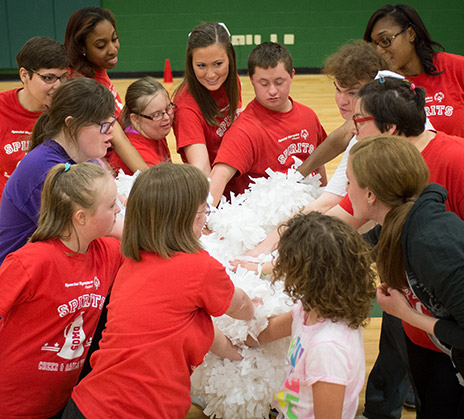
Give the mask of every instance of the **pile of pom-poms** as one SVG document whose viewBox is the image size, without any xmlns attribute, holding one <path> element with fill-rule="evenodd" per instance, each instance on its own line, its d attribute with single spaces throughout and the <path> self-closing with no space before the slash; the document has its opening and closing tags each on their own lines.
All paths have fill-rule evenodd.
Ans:
<svg viewBox="0 0 464 419">
<path fill-rule="evenodd" d="M 273 394 L 282 386 L 287 365 L 286 356 L 290 338 L 280 340 L 256 347 L 247 347 L 244 342 L 249 334 L 254 338 L 267 326 L 269 317 L 287 312 L 292 309 L 293 304 L 289 297 L 284 294 L 282 283 L 278 282 L 272 285 L 268 279 L 263 279 L 253 272 L 240 267 L 234 272 L 230 269 L 229 261 L 239 257 L 259 243 L 275 227 L 319 196 L 321 192 L 319 177 L 308 177 L 304 181 L 298 172 L 291 170 L 286 174 L 267 170 L 268 178 L 258 178 L 242 195 L 232 196 L 230 203 L 222 199 L 218 209 L 214 209 L 208 220 L 208 228 L 214 230 L 212 234 L 202 236 L 201 241 L 205 249 L 225 266 L 235 286 L 243 289 L 250 297 L 262 300 L 262 304 L 257 307 L 254 318 L 249 321 L 235 320 L 226 315 L 212 319 L 217 327 L 237 346 L 243 359 L 239 362 L 220 358 L 209 352 L 200 366 L 196 368 L 192 376 L 192 395 L 202 396 L 207 403 L 203 413 L 213 418 L 236 419 L 268 418 Z M 116 180 L 119 193 L 128 196 L 130 189 L 130 179 L 121 172 Z M 259 262 L 270 258 L 263 255 L 255 259 Z"/>
</svg>

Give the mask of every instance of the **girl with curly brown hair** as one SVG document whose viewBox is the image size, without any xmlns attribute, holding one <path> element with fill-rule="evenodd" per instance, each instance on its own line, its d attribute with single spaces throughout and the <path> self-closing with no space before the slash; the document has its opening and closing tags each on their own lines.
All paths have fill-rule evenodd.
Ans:
<svg viewBox="0 0 464 419">
<path fill-rule="evenodd" d="M 287 336 L 292 336 L 288 354 L 289 365 L 285 382 L 274 396 L 273 405 L 283 417 L 318 417 L 330 412 L 334 417 L 351 418 L 356 414 L 358 395 L 364 385 L 365 365 L 362 328 L 369 316 L 372 300 L 375 296 L 375 273 L 371 265 L 368 246 L 354 229 L 336 218 L 323 215 L 317 212 L 306 214 L 299 214 L 286 223 L 278 247 L 279 253 L 274 270 L 274 282 L 283 279 L 285 292 L 297 303 L 290 312 L 270 319 L 268 327 L 258 336 L 259 343 L 263 344 Z"/>
</svg>

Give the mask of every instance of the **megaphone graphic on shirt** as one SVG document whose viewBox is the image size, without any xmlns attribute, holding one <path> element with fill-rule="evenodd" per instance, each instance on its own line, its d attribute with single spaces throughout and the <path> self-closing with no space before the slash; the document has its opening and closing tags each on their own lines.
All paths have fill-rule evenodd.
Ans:
<svg viewBox="0 0 464 419">
<path fill-rule="evenodd" d="M 84 343 L 86 336 L 83 329 L 83 316 L 84 312 L 81 312 L 77 318 L 71 323 L 67 325 L 64 331 L 65 342 L 59 353 L 57 355 L 62 358 L 67 359 L 71 359 L 76 358 L 80 356 L 84 353 Z"/>
</svg>

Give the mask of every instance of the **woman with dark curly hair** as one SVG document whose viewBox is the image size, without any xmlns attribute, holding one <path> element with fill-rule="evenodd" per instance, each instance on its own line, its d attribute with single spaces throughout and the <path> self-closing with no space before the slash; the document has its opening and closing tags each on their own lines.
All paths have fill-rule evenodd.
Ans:
<svg viewBox="0 0 464 419">
<path fill-rule="evenodd" d="M 427 92 L 426 105 L 425 109 L 428 117 L 435 128 L 448 134 L 464 137 L 464 88 L 464 57 L 444 52 L 436 52 L 436 48 L 445 50 L 441 44 L 432 40 L 421 18 L 413 8 L 404 4 L 385 5 L 373 13 L 367 25 L 363 39 L 376 45 L 387 61 L 390 69 L 403 75 L 416 85 L 424 87 Z"/>
<path fill-rule="evenodd" d="M 364 384 L 365 366 L 362 329 L 370 312 L 372 300 L 375 296 L 375 274 L 372 268 L 368 245 L 354 229 L 336 218 L 323 215 L 315 211 L 305 215 L 299 214 L 286 223 L 278 246 L 279 254 L 274 271 L 274 282 L 283 279 L 285 292 L 296 302 L 293 311 L 270 319 L 268 327 L 258 336 L 259 343 L 263 344 L 292 334 L 292 338 L 288 353 L 289 365 L 285 382 L 274 396 L 274 407 L 286 417 L 321 417 L 330 412 L 333 417 L 354 418 L 358 403 L 358 395 Z M 249 343 L 254 344 L 249 337 Z"/>
</svg>

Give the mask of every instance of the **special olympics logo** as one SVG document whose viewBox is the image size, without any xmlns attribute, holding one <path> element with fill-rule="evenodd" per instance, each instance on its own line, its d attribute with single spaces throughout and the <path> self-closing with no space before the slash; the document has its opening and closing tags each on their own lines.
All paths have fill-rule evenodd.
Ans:
<svg viewBox="0 0 464 419">
<path fill-rule="evenodd" d="M 305 129 L 304 128 L 301 132 L 301 136 L 305 141 L 306 139 L 309 135 L 308 131 Z"/>
<path fill-rule="evenodd" d="M 99 279 L 96 275 L 94 278 L 94 285 L 97 290 L 99 289 L 97 288 L 99 288 L 101 284 Z"/>
<path fill-rule="evenodd" d="M 444 99 L 445 95 L 441 92 L 437 92 L 434 96 L 434 100 L 440 103 Z"/>
</svg>

